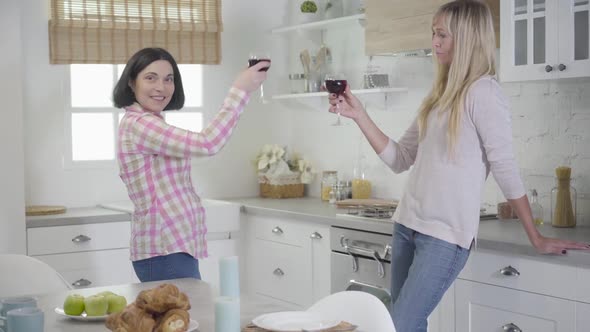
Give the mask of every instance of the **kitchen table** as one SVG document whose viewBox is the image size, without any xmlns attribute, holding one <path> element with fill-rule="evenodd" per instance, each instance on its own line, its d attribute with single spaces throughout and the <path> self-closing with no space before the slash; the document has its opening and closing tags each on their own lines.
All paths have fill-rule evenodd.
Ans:
<svg viewBox="0 0 590 332">
<path fill-rule="evenodd" d="M 77 332 L 81 331 L 88 332 L 108 331 L 103 321 L 94 322 L 73 320 L 55 313 L 54 309 L 62 306 L 64 300 L 68 294 L 75 293 L 87 296 L 108 290 L 126 297 L 129 303 L 134 301 L 138 293 L 143 290 L 153 288 L 162 283 L 172 283 L 188 295 L 191 304 L 190 317 L 198 322 L 200 332 L 214 332 L 214 301 L 210 286 L 207 282 L 189 278 L 172 280 L 100 287 L 73 290 L 50 294 L 37 296 L 39 306 L 45 313 L 45 332 Z M 241 310 L 241 326 L 245 327 L 252 319 L 261 314 L 280 311 L 287 311 L 288 309 L 278 304 L 242 295 L 240 304 Z"/>
</svg>

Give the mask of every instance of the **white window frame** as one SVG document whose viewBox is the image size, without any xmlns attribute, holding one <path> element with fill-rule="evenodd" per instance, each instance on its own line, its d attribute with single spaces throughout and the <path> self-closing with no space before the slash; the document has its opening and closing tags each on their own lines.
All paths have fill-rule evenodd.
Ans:
<svg viewBox="0 0 590 332">
<path fill-rule="evenodd" d="M 81 108 L 72 106 L 71 83 L 71 65 L 64 65 L 62 87 L 65 113 L 64 111 L 65 134 L 64 139 L 65 142 L 63 160 L 63 166 L 65 170 L 80 169 L 117 169 L 117 137 L 119 126 L 119 115 L 124 114 L 124 110 L 113 107 L 87 107 Z M 76 113 L 111 113 L 114 131 L 114 158 L 110 160 L 73 160 L 72 115 Z M 203 110 L 203 105 L 204 95 L 202 92 L 200 106 L 183 107 L 182 110 L 177 110 L 173 112 L 192 113 L 201 113 L 202 121 L 205 126 L 205 114 Z M 113 89 L 118 79 L 117 70 L 117 64 L 114 64 L 112 69 L 113 79 Z M 203 68 L 201 68 L 201 82 L 203 75 Z"/>
</svg>

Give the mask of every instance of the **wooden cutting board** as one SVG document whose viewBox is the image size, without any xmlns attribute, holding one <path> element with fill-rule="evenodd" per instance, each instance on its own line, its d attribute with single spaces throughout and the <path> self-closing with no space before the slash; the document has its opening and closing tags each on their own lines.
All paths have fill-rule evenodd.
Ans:
<svg viewBox="0 0 590 332">
<path fill-rule="evenodd" d="M 348 199 L 344 200 L 338 201 L 336 203 L 337 207 L 342 208 L 356 207 L 360 206 L 367 207 L 397 207 L 398 201 L 393 200 L 375 199 Z"/>
<path fill-rule="evenodd" d="M 64 206 L 48 205 L 29 205 L 31 206 L 26 206 L 25 213 L 26 211 L 26 216 L 36 216 L 47 215 L 62 214 L 66 212 L 66 207 Z"/>
</svg>

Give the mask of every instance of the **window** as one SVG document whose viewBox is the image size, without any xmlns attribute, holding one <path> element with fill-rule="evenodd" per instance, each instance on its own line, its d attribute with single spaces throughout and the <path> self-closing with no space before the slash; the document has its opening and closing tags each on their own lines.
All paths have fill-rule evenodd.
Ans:
<svg viewBox="0 0 590 332">
<path fill-rule="evenodd" d="M 118 124 L 125 111 L 113 107 L 112 100 L 112 91 L 125 66 L 123 65 L 91 64 L 74 64 L 69 66 L 70 70 L 70 86 L 68 100 L 69 110 L 67 120 L 71 139 L 65 160 L 67 165 L 73 167 L 79 166 L 94 167 L 113 165 L 116 158 L 116 137 L 118 129 Z M 202 129 L 203 115 L 201 111 L 202 101 L 202 65 L 179 65 L 185 94 L 185 107 L 179 111 L 164 112 L 164 116 L 167 123 L 185 129 L 197 132 Z"/>
</svg>

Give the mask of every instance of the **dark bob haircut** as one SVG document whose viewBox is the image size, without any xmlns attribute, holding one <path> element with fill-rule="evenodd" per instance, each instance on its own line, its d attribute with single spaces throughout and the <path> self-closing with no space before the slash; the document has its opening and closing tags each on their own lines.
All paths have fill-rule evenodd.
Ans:
<svg viewBox="0 0 590 332">
<path fill-rule="evenodd" d="M 113 97 L 114 107 L 121 108 L 131 105 L 137 101 L 134 93 L 130 85 L 136 81 L 138 74 L 154 61 L 163 60 L 167 61 L 171 64 L 173 71 L 175 91 L 170 101 L 164 109 L 164 111 L 169 110 L 178 110 L 183 107 L 185 99 L 181 77 L 177 63 L 169 52 L 161 48 L 144 48 L 136 53 L 129 59 L 125 68 L 113 91 Z"/>
</svg>

